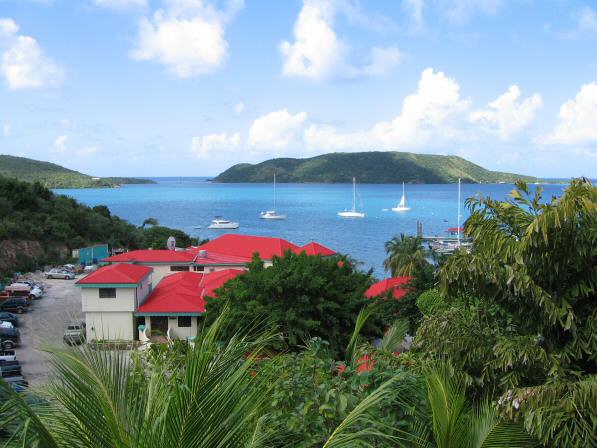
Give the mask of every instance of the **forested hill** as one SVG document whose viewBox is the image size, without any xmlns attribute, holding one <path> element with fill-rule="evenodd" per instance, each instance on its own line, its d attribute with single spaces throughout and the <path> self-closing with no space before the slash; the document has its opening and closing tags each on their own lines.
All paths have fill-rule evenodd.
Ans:
<svg viewBox="0 0 597 448">
<path fill-rule="evenodd" d="M 103 178 L 96 178 L 49 162 L 45 162 L 26 158 L 0 154 L 0 175 L 7 177 L 11 177 L 16 178 L 22 181 L 33 182 L 39 182 L 44 186 L 48 188 L 83 188 L 114 187 L 122 184 L 137 183 L 154 183 L 150 180 L 130 178 L 117 178 L 113 177 Z"/>
<path fill-rule="evenodd" d="M 285 158 L 273 159 L 257 164 L 237 164 L 217 176 L 213 181 L 220 182 L 271 182 L 275 171 L 277 181 L 282 182 L 311 183 L 339 183 L 350 182 L 354 175 L 361 183 L 444 183 L 456 182 L 460 177 L 465 183 L 496 183 L 500 182 L 511 183 L 517 180 L 523 180 L 527 182 L 536 182 L 537 178 L 515 174 L 491 171 L 457 156 L 430 155 L 401 152 L 362 152 L 358 153 L 333 153 L 305 159 Z"/>
<path fill-rule="evenodd" d="M 47 263 L 53 264 L 69 258 L 71 250 L 97 243 L 107 243 L 112 248 L 138 249 L 143 248 L 165 249 L 168 236 L 174 236 L 181 247 L 197 244 L 196 240 L 180 230 L 156 225 L 138 227 L 112 214 L 106 206 L 100 205 L 91 208 L 65 196 L 56 194 L 38 183 L 23 182 L 15 179 L 0 176 L 0 284 L 4 275 L 9 275 L 16 271 L 26 272 L 37 268 Z"/>
</svg>

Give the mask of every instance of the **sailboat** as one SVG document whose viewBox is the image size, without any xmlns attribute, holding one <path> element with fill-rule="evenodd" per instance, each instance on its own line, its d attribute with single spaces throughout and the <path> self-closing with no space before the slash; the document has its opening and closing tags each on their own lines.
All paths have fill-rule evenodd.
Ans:
<svg viewBox="0 0 597 448">
<path fill-rule="evenodd" d="M 342 212 L 338 212 L 338 215 L 345 218 L 364 218 L 366 213 L 362 212 L 357 212 L 356 209 L 356 179 L 357 178 L 353 177 L 353 205 L 351 210 L 347 210 Z"/>
<path fill-rule="evenodd" d="M 398 212 L 405 211 L 409 211 L 411 207 L 407 207 L 406 202 L 405 189 L 405 185 L 403 181 L 403 192 L 400 203 L 395 207 L 391 210 Z"/>
<path fill-rule="evenodd" d="M 287 218 L 287 214 L 280 214 L 276 212 L 276 177 L 274 172 L 274 189 L 273 208 L 272 210 L 261 212 L 260 217 L 261 219 L 276 220 L 284 220 Z"/>
</svg>

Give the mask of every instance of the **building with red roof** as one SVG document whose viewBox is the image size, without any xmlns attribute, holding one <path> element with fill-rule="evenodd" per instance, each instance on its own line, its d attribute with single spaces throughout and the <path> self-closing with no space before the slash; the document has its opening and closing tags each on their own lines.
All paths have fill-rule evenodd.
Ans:
<svg viewBox="0 0 597 448">
<path fill-rule="evenodd" d="M 370 298 L 386 295 L 391 291 L 394 298 L 398 299 L 406 295 L 408 291 L 407 285 L 409 284 L 413 277 L 403 276 L 401 277 L 388 278 L 374 284 L 365 291 L 365 297 Z"/>
<path fill-rule="evenodd" d="M 196 334 L 198 318 L 205 312 L 205 297 L 214 294 L 214 290 L 244 271 L 256 252 L 269 266 L 273 257 L 282 256 L 288 251 L 310 255 L 331 256 L 336 252 L 318 243 L 312 242 L 300 247 L 282 238 L 231 234 L 225 234 L 198 247 L 192 247 L 182 250 L 137 250 L 119 254 L 103 259 L 110 264 L 76 282 L 82 290 L 84 312 L 86 316 L 88 340 L 97 339 L 136 339 L 138 325 L 145 324 L 148 328 L 175 336 L 186 337 Z"/>
<path fill-rule="evenodd" d="M 153 269 L 149 267 L 132 264 L 116 264 L 102 267 L 83 278 L 76 283 L 77 287 L 81 288 L 82 300 L 82 310 L 85 315 L 87 340 L 132 340 L 135 336 L 135 318 L 134 313 L 139 305 L 148 295 L 151 290 L 151 276 Z"/>
<path fill-rule="evenodd" d="M 198 319 L 205 311 L 206 303 L 205 298 L 209 296 L 214 297 L 214 291 L 228 281 L 242 274 L 243 270 L 228 269 L 211 273 L 181 272 L 164 277 L 157 285 L 146 300 L 138 308 L 135 315 L 144 319 L 144 323 L 150 331 L 168 333 L 170 337 L 188 338 L 197 334 Z"/>
<path fill-rule="evenodd" d="M 300 247 L 300 250 L 305 252 L 308 255 L 319 255 L 323 257 L 332 256 L 336 254 L 336 252 L 318 243 L 313 241 Z"/>
</svg>

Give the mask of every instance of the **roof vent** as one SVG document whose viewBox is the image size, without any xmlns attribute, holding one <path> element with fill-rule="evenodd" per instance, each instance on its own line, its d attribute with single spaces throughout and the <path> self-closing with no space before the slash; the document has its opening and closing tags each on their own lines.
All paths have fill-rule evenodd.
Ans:
<svg viewBox="0 0 597 448">
<path fill-rule="evenodd" d="M 207 256 L 207 250 L 199 250 L 198 256 L 201 258 L 206 258 Z"/>
</svg>

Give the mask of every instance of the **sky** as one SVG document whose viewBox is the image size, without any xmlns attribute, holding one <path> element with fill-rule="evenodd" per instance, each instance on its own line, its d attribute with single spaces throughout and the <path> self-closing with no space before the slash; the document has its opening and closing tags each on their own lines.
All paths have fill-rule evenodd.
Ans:
<svg viewBox="0 0 597 448">
<path fill-rule="evenodd" d="M 95 176 L 212 176 L 240 162 L 255 163 L 275 157 L 309 157 L 323 153 L 383 150 L 460 156 L 490 169 L 546 177 L 597 176 L 597 1 L 593 0 L 212 0 L 0 0 L 0 153 L 50 161 Z"/>
</svg>

